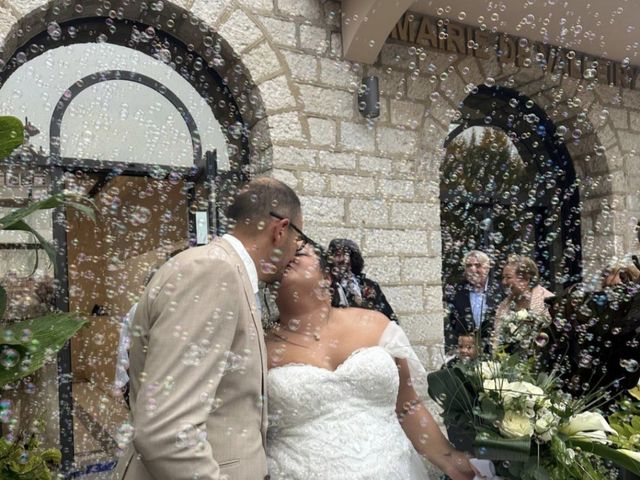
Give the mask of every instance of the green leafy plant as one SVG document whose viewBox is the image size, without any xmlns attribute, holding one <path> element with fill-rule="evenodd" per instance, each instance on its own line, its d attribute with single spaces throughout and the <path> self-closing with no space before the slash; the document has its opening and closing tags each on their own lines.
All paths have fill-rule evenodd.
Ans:
<svg viewBox="0 0 640 480">
<path fill-rule="evenodd" d="M 19 441 L 10 442 L 0 437 L 0 478 L 7 480 L 50 480 L 53 478 L 49 467 L 60 464 L 61 454 L 59 450 L 55 449 L 42 449 L 35 435 L 31 435 L 29 439 L 25 442 Z"/>
<path fill-rule="evenodd" d="M 18 118 L 10 116 L 0 116 L 0 158 L 4 158 L 11 154 L 14 150 L 22 144 L 24 140 L 24 128 L 21 122 Z"/>
<path fill-rule="evenodd" d="M 48 361 L 53 360 L 58 352 L 65 344 L 87 321 L 68 313 L 51 313 L 46 315 L 3 326 L 0 330 L 0 388 L 13 383 L 36 372 Z M 52 478 L 49 466 L 60 463 L 61 453 L 56 449 L 41 449 L 36 434 L 32 432 L 27 437 L 19 435 L 16 440 L 0 438 L 0 478 L 10 480 L 48 480 Z M 36 230 L 26 222 L 27 217 L 37 211 L 63 207 L 75 208 L 95 221 L 94 210 L 87 200 L 81 197 L 62 194 L 56 194 L 15 210 L 0 219 L 0 230 L 22 231 L 33 235 L 56 267 L 56 252 L 54 247 Z M 24 130 L 19 120 L 13 117 L 0 117 L 0 158 L 6 157 L 23 142 Z M 0 285 L 0 318 L 4 317 L 7 305 L 7 291 Z"/>
</svg>

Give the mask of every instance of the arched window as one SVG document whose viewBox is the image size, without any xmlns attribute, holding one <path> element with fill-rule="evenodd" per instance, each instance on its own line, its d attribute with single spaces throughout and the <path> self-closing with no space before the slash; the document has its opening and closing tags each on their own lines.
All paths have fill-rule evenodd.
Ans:
<svg viewBox="0 0 640 480">
<path fill-rule="evenodd" d="M 572 163 L 565 147 L 555 134 L 555 127 L 540 108 L 531 100 L 509 89 L 481 87 L 464 100 L 459 121 L 451 125 L 451 131 L 445 143 L 446 153 L 441 166 L 441 211 L 443 247 L 443 278 L 445 286 L 461 282 L 463 269 L 462 260 L 465 252 L 475 248 L 486 252 L 494 259 L 493 282 L 499 282 L 502 262 L 512 253 L 528 255 L 537 261 L 544 284 L 557 290 L 580 279 L 580 239 L 579 202 Z"/>
</svg>

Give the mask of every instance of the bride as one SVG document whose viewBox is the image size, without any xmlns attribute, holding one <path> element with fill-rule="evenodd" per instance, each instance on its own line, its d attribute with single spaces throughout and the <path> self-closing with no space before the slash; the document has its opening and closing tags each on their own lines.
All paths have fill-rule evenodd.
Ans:
<svg viewBox="0 0 640 480">
<path fill-rule="evenodd" d="M 354 308 L 331 308 L 329 266 L 325 255 L 319 248 L 308 245 L 298 252 L 284 274 L 277 299 L 280 316 L 278 324 L 267 332 L 269 411 L 267 450 L 269 472 L 272 480 L 379 480 L 408 480 L 427 479 L 429 475 L 421 459 L 426 458 L 454 480 L 468 480 L 474 476 L 467 457 L 453 448 L 443 435 L 429 412 L 420 401 L 414 387 L 419 383 L 414 367 L 422 368 L 402 330 L 379 312 Z"/>
</svg>

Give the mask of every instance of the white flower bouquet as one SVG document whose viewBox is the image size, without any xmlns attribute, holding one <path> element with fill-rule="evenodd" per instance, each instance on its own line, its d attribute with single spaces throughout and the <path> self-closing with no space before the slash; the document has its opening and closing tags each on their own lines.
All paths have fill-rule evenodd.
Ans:
<svg viewBox="0 0 640 480">
<path fill-rule="evenodd" d="M 473 435 L 475 454 L 478 458 L 486 458 L 494 461 L 498 475 L 504 479 L 549 480 L 591 479 L 602 480 L 611 478 L 612 463 L 640 475 L 640 460 L 637 453 L 618 447 L 626 445 L 616 443 L 617 433 L 601 413 L 591 407 L 593 398 L 575 399 L 560 390 L 556 379 L 544 373 L 534 373 L 534 362 L 517 354 L 503 355 L 502 361 L 478 362 L 435 372 L 429 375 L 429 391 L 433 399 L 443 407 L 445 423 L 467 428 L 468 434 Z"/>
</svg>

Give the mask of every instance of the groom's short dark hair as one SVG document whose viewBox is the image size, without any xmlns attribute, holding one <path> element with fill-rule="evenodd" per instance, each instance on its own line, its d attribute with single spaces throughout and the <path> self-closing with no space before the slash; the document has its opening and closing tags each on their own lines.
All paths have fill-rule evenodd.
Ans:
<svg viewBox="0 0 640 480">
<path fill-rule="evenodd" d="M 268 219 L 272 212 L 293 222 L 299 221 L 301 217 L 301 205 L 298 197 L 291 187 L 280 181 L 272 178 L 263 177 L 249 182 L 236 196 L 227 211 L 227 217 L 232 220 L 238 226 L 247 225 L 257 225 L 259 221 Z"/>
</svg>

